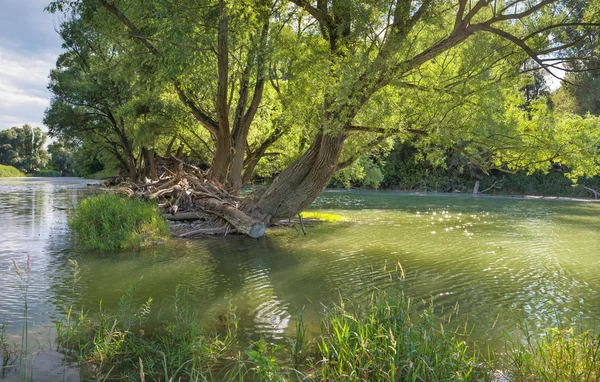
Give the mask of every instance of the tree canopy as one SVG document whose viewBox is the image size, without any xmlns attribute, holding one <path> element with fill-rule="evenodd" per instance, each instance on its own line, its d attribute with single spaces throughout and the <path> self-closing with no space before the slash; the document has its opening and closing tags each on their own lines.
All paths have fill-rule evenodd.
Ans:
<svg viewBox="0 0 600 382">
<path fill-rule="evenodd" d="M 494 168 L 508 171 L 546 169 L 556 162 L 571 167 L 573 177 L 598 173 L 599 119 L 568 113 L 556 114 L 544 100 L 528 100 L 520 89 L 534 81 L 537 72 L 555 73 L 549 69 L 587 63 L 598 54 L 596 48 L 580 49 L 600 28 L 598 1 L 558 0 L 512 1 L 422 0 L 405 1 L 277 0 L 193 0 L 144 2 L 137 0 L 56 0 L 47 9 L 65 15 L 61 27 L 66 51 L 53 74 L 50 87 L 55 96 L 46 118 L 54 134 L 69 134 L 96 141 L 101 140 L 130 169 L 138 166 L 146 148 L 159 149 L 169 154 L 175 138 L 190 155 L 204 159 L 209 168 L 207 179 L 236 195 L 258 169 L 278 175 L 271 185 L 244 209 L 250 216 L 267 223 L 297 214 L 316 198 L 336 172 L 375 151 L 390 148 L 394 139 L 411 139 L 431 158 L 442 157 L 448 148 L 460 152 L 484 172 Z"/>
<path fill-rule="evenodd" d="M 0 164 L 9 165 L 13 166 L 22 171 L 31 173 L 44 167 L 49 160 L 49 156 L 45 149 L 45 143 L 48 136 L 39 127 L 33 128 L 27 124 L 22 127 L 14 127 L 0 131 Z"/>
</svg>

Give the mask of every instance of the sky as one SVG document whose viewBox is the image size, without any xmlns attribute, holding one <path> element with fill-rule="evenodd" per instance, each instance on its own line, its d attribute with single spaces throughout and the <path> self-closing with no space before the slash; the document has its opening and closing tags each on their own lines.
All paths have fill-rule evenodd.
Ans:
<svg viewBox="0 0 600 382">
<path fill-rule="evenodd" d="M 61 39 L 54 29 L 58 22 L 57 17 L 44 11 L 50 0 L 0 0 L 0 130 L 25 124 L 44 128 L 42 123 L 44 111 L 49 105 L 51 95 L 47 88 L 49 71 L 55 66 L 56 60 L 61 51 Z"/>
</svg>

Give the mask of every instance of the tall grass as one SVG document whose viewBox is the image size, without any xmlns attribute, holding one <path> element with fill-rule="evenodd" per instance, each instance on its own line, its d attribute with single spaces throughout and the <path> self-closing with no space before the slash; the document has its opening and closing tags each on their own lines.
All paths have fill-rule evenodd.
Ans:
<svg viewBox="0 0 600 382">
<path fill-rule="evenodd" d="M 164 241 L 168 236 L 168 228 L 166 223 L 162 218 L 154 205 L 135 198 L 128 198 L 120 195 L 108 194 L 101 194 L 85 198 L 76 209 L 68 224 L 76 234 L 79 244 L 85 248 L 107 250 L 136 249 Z"/>
<path fill-rule="evenodd" d="M 135 288 L 130 288 L 121 296 L 116 312 L 108 312 L 101 307 L 96 320 L 92 320 L 85 313 L 73 314 L 71 308 L 63 319 L 56 323 L 57 338 L 60 348 L 68 352 L 74 352 L 80 360 L 94 364 L 97 379 L 114 378 L 121 380 L 218 380 L 227 373 L 225 361 L 235 353 L 237 337 L 237 319 L 233 313 L 226 316 L 222 333 L 208 334 L 203 331 L 196 314 L 191 311 L 187 302 L 187 292 L 178 288 L 174 300 L 171 319 L 151 327 L 152 333 L 145 325 L 151 308 L 152 298 L 140 304 L 135 304 L 133 297 Z"/>
<path fill-rule="evenodd" d="M 24 177 L 25 175 L 20 171 L 14 167 L 0 164 L 0 178 L 7 177 Z"/>
<path fill-rule="evenodd" d="M 469 347 L 458 332 L 446 329 L 433 315 L 432 305 L 419 312 L 412 300 L 400 294 L 388 293 L 376 293 L 367 306 L 348 309 L 343 303 L 330 309 L 321 321 L 321 333 L 317 342 L 320 361 L 315 366 L 320 380 L 376 381 L 461 381 L 487 378 L 488 369 L 480 353 Z"/>
<path fill-rule="evenodd" d="M 600 381 L 600 337 L 587 332 L 576 334 L 571 330 L 550 329 L 544 337 L 535 341 L 523 325 L 524 341 L 508 340 L 504 358 L 497 358 L 492 354 L 485 357 L 473 346 L 469 345 L 466 327 L 451 326 L 451 321 L 434 317 L 433 304 L 421 305 L 397 292 L 375 292 L 367 305 L 351 305 L 344 301 L 327 309 L 319 320 L 320 333 L 309 338 L 302 314 L 297 318 L 295 336 L 286 343 L 273 344 L 262 338 L 245 347 L 238 332 L 238 321 L 233 309 L 218 317 L 219 330 L 207 333 L 189 302 L 186 289 L 176 289 L 169 319 L 153 325 L 148 324 L 153 300 L 136 301 L 134 285 L 122 295 L 114 311 L 107 311 L 100 302 L 98 313 L 75 312 L 70 307 L 64 317 L 56 323 L 57 339 L 60 350 L 94 366 L 92 376 L 95 380 L 166 381 L 472 381 Z M 27 309 L 20 353 L 16 357 L 5 339 L 6 324 L 0 325 L 0 349 L 4 358 L 4 367 L 17 357 L 27 357 Z M 19 380 L 27 380 L 27 362 L 19 368 Z M 25 273 L 15 264 L 15 271 L 23 281 Z M 74 273 L 77 280 L 77 267 L 75 262 Z"/>
<path fill-rule="evenodd" d="M 508 380 L 521 381 L 574 381 L 583 382 L 600 381 L 600 335 L 593 336 L 589 331 L 574 333 L 573 328 L 560 330 L 555 328 L 547 329 L 545 336 L 536 340 L 532 339 L 530 334 L 524 329 L 525 341 L 519 343 L 510 338 L 507 344 L 508 362 L 505 367 Z"/>
</svg>

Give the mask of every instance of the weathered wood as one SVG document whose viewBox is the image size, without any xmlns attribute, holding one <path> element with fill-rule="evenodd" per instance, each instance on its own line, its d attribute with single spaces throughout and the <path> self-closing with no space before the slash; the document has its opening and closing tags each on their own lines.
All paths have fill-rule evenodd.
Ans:
<svg viewBox="0 0 600 382">
<path fill-rule="evenodd" d="M 594 195 L 594 199 L 599 199 L 600 197 L 600 190 L 596 190 L 586 186 L 581 186 L 585 189 L 590 192 Z"/>
<path fill-rule="evenodd" d="M 164 214 L 162 215 L 164 219 L 174 221 L 198 220 L 202 220 L 207 218 L 206 214 L 205 214 L 201 212 L 182 212 L 175 215 L 171 214 Z"/>
<path fill-rule="evenodd" d="M 224 219 L 234 226 L 237 230 L 239 232 L 254 238 L 262 237 L 265 233 L 266 227 L 264 223 L 256 220 L 238 209 L 234 206 L 224 201 L 213 198 L 204 198 L 196 200 L 196 203 L 202 210 L 215 215 Z"/>
</svg>

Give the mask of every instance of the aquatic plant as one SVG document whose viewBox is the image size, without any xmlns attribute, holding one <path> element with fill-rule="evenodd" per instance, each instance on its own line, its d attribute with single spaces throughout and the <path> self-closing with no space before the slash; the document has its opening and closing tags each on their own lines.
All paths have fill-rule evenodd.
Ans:
<svg viewBox="0 0 600 382">
<path fill-rule="evenodd" d="M 147 299 L 144 303 L 137 305 L 133 302 L 135 287 L 131 287 L 122 295 L 115 312 L 107 312 L 101 305 L 96 320 L 90 320 L 88 314 L 73 315 L 70 308 L 65 317 L 57 323 L 57 342 L 64 351 L 75 352 L 80 360 L 96 365 L 94 377 L 100 379 L 118 375 L 119 380 L 207 380 L 220 380 L 212 375 L 226 359 L 225 355 L 235 354 L 236 344 L 237 320 L 234 313 L 229 312 L 222 333 L 211 335 L 204 332 L 197 315 L 191 311 L 187 302 L 187 291 L 178 288 L 175 295 L 171 319 L 152 326 L 152 333 L 146 334 L 145 322 L 150 312 L 152 298 Z"/>
<path fill-rule="evenodd" d="M 178 288 L 175 294 L 171 319 L 146 327 L 146 319 L 150 313 L 151 299 L 139 305 L 133 302 L 134 287 L 123 294 L 116 312 L 110 313 L 101 308 L 97 318 L 91 321 L 86 313 L 74 314 L 69 310 L 65 318 L 57 323 L 58 343 L 62 349 L 76 352 L 80 360 L 94 363 L 97 379 L 116 378 L 123 380 L 280 381 L 469 381 L 492 380 L 525 381 L 598 381 L 600 376 L 600 336 L 594 336 L 589 332 L 574 334 L 573 330 L 550 329 L 545 337 L 535 342 L 526 334 L 526 341 L 509 341 L 503 358 L 497 358 L 490 352 L 485 356 L 473 345 L 469 345 L 469 334 L 466 325 L 455 326 L 449 318 L 443 320 L 435 316 L 433 303 L 417 303 L 397 292 L 376 292 L 367 305 L 353 305 L 343 300 L 325 311 L 319 320 L 320 332 L 310 340 L 306 335 L 307 327 L 300 314 L 296 324 L 295 338 L 283 343 L 271 343 L 263 338 L 252 342 L 244 349 L 237 332 L 237 318 L 232 311 L 217 320 L 224 326 L 216 333 L 206 332 L 188 303 L 186 290 Z"/>
<path fill-rule="evenodd" d="M 506 367 L 506 375 L 510 380 L 521 381 L 575 381 L 588 382 L 600 380 L 600 335 L 595 336 L 589 331 L 575 333 L 573 328 L 563 329 L 552 328 L 547 330 L 545 336 L 535 341 L 524 327 L 525 341 L 519 342 L 509 338 L 507 345 L 508 363 Z"/>
<path fill-rule="evenodd" d="M 136 249 L 163 242 L 168 238 L 168 229 L 167 225 L 158 212 L 155 206 L 139 199 L 112 194 L 99 194 L 84 199 L 76 209 L 69 221 L 69 225 L 75 234 L 80 245 L 85 248 L 107 250 Z"/>
<path fill-rule="evenodd" d="M 314 366 L 321 380 L 347 380 L 411 381 L 418 380 L 433 381 L 472 380 L 486 377 L 488 373 L 485 361 L 477 350 L 469 347 L 463 338 L 468 334 L 446 329 L 433 315 L 433 306 L 429 305 L 421 311 L 415 306 L 412 300 L 396 293 L 374 293 L 368 306 L 348 308 L 343 302 L 329 309 L 321 321 L 321 334 L 317 341 L 319 360 Z"/>
<path fill-rule="evenodd" d="M 20 171 L 14 167 L 0 164 L 0 178 L 9 177 L 24 177 L 25 175 Z"/>
</svg>

